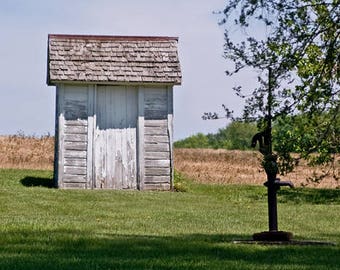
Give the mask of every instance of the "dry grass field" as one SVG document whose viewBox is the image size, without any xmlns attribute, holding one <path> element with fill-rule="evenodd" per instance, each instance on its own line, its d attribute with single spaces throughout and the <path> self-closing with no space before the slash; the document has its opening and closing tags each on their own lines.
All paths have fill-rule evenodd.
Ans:
<svg viewBox="0 0 340 270">
<path fill-rule="evenodd" d="M 175 168 L 190 178 L 194 179 L 202 183 L 210 183 L 223 184 L 227 183 L 240 184 L 263 184 L 266 180 L 266 174 L 260 165 L 262 156 L 259 152 L 253 151 L 240 151 L 236 150 L 232 151 L 224 150 L 202 149 L 175 149 Z M 327 177 L 319 184 L 305 180 L 313 175 L 314 170 L 320 172 L 323 168 L 313 168 L 309 167 L 302 161 L 301 165 L 293 172 L 285 176 L 281 176 L 280 179 L 285 180 L 291 180 L 297 186 L 306 185 L 310 187 L 331 188 L 340 188 L 340 181 L 336 181 L 333 177 Z M 340 157 L 338 157 L 337 164 L 337 174 L 339 177 L 340 161 Z"/>
<path fill-rule="evenodd" d="M 175 159 L 175 169 L 196 181 L 203 183 L 209 183 L 224 184 L 228 183 L 239 184 L 250 184 L 261 185 L 265 182 L 266 176 L 260 165 L 261 154 L 255 151 L 235 151 L 204 149 L 175 149 L 174 155 Z M 48 169 L 49 170 L 53 169 L 53 164 L 54 138 L 51 136 L 45 136 L 39 137 L 19 135 L 14 135 L 10 136 L 0 136 L 0 168 Z M 331 176 L 325 179 L 319 184 L 309 183 L 305 180 L 313 174 L 314 168 L 310 168 L 303 164 L 294 172 L 280 178 L 293 181 L 296 186 L 305 185 L 312 187 L 340 188 L 340 181 L 335 181 Z M 340 157 L 337 163 L 337 173 L 339 174 L 340 164 Z"/>
<path fill-rule="evenodd" d="M 3 136 L 0 136 L 0 168 L 9 168 L 32 169 L 44 169 L 49 170 L 53 169 L 54 151 L 54 137 L 50 136 L 45 136 L 39 137 L 20 135 Z"/>
</svg>

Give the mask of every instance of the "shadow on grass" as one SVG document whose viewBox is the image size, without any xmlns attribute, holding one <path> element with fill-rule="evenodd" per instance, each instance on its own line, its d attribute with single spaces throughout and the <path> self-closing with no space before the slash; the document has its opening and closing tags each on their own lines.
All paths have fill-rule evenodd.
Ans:
<svg viewBox="0 0 340 270">
<path fill-rule="evenodd" d="M 301 188 L 294 189 L 281 189 L 278 193 L 279 198 L 280 202 L 293 203 L 299 203 L 322 204 L 340 204 L 340 189 L 321 189 Z"/>
<path fill-rule="evenodd" d="M 26 177 L 20 180 L 21 184 L 27 187 L 40 187 L 53 188 L 54 186 L 54 182 L 52 178 L 47 178 L 32 176 L 26 176 Z"/>
<path fill-rule="evenodd" d="M 252 245 L 243 245 L 231 244 L 233 239 L 244 239 L 245 235 L 213 235 L 195 234 L 170 237 L 104 234 L 96 235 L 90 232 L 67 230 L 41 231 L 15 231 L 0 235 L 1 242 L 0 249 L 0 269 L 116 269 L 246 269 L 268 269 L 269 265 L 273 269 L 337 269 L 340 264 L 339 247 L 291 246 L 281 246 L 267 247 Z"/>
</svg>

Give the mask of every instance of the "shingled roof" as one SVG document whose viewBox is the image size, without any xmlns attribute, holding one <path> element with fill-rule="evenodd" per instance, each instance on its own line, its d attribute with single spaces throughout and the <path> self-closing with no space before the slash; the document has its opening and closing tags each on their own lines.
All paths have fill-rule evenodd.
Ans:
<svg viewBox="0 0 340 270">
<path fill-rule="evenodd" d="M 109 83 L 117 84 L 122 83 L 133 83 L 137 84 L 144 83 L 177 84 L 181 84 L 181 73 L 177 50 L 178 39 L 174 37 L 112 36 L 59 35 L 50 34 L 48 37 L 48 61 L 47 84 L 53 85 L 59 82 L 86 82 Z"/>
</svg>

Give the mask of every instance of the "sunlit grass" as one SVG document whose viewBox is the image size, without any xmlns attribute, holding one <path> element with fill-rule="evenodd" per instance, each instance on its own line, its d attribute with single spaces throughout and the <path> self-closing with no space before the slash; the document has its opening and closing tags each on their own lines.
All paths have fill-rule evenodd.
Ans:
<svg viewBox="0 0 340 270">
<path fill-rule="evenodd" d="M 279 192 L 279 229 L 291 231 L 295 234 L 295 239 L 318 240 L 336 242 L 338 246 L 270 246 L 233 244 L 233 240 L 250 240 L 252 233 L 267 230 L 267 218 L 266 189 L 260 186 L 228 185 L 208 185 L 196 184 L 176 174 L 177 180 L 187 192 L 157 192 L 90 190 L 61 190 L 50 188 L 52 173 L 48 171 L 18 170 L 0 170 L 0 269 L 270 269 L 338 269 L 340 262 L 340 190 L 302 189 L 290 190 L 284 189 Z"/>
</svg>

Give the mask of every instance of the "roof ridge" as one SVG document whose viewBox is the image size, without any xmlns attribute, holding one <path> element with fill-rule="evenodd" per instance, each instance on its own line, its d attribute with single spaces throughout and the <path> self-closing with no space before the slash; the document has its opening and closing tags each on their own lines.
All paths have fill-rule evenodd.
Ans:
<svg viewBox="0 0 340 270">
<path fill-rule="evenodd" d="M 48 34 L 48 38 L 61 39 L 67 38 L 68 39 L 78 39 L 99 40 L 144 40 L 155 41 L 170 40 L 174 40 L 178 41 L 178 37 L 164 36 L 132 36 L 112 35 L 81 35 L 75 34 L 77 35 L 71 34 Z"/>
</svg>

